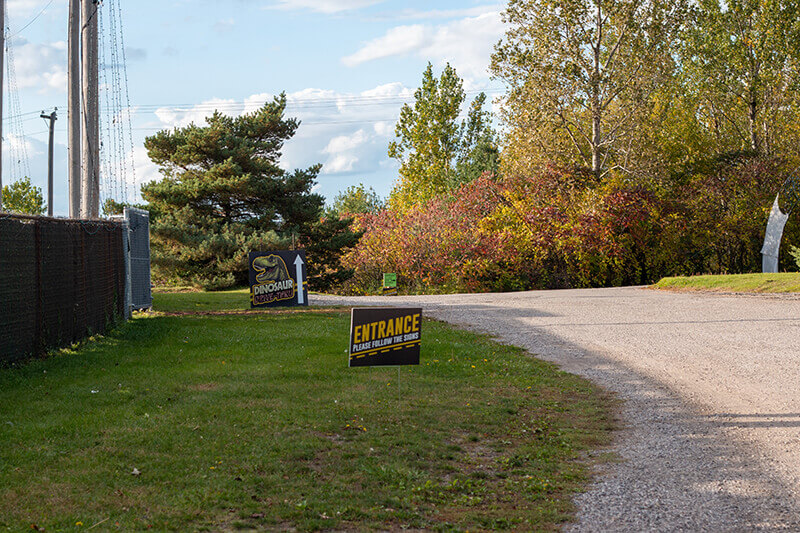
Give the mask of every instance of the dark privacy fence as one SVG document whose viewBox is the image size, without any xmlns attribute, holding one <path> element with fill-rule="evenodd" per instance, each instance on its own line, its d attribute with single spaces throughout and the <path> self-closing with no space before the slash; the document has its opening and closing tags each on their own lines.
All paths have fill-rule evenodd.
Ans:
<svg viewBox="0 0 800 533">
<path fill-rule="evenodd" d="M 100 333 L 124 315 L 125 277 L 122 224 L 102 221 L 93 222 L 0 214 L 0 366 L 59 347 L 67 346 L 89 335 Z"/>
</svg>

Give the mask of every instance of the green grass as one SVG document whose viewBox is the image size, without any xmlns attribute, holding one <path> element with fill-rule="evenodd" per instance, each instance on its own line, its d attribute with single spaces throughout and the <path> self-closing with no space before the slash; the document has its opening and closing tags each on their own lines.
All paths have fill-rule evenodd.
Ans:
<svg viewBox="0 0 800 533">
<path fill-rule="evenodd" d="M 654 285 L 654 288 L 676 290 L 698 290 L 730 292 L 779 293 L 800 292 L 800 273 L 761 274 L 756 274 L 724 275 L 706 275 L 686 277 L 670 277 L 664 278 Z"/>
<path fill-rule="evenodd" d="M 527 356 L 523 351 L 431 321 L 424 323 L 422 364 L 418 367 L 347 369 L 348 314 L 334 310 L 327 312 L 271 313 L 231 316 L 139 316 L 108 335 L 78 349 L 0 371 L 0 530 L 30 530 L 33 525 L 48 531 L 169 530 L 397 530 L 410 527 L 444 531 L 505 529 L 555 530 L 572 516 L 571 494 L 585 486 L 588 478 L 586 451 L 607 443 L 613 426 L 613 400 L 587 382 Z M 176 310 L 229 306 L 231 294 L 157 295 L 158 308 Z"/>
<path fill-rule="evenodd" d="M 194 312 L 250 309 L 249 288 L 242 289 L 214 292 L 198 292 L 194 291 L 180 292 L 163 292 L 153 291 L 153 304 L 154 308 L 164 312 Z"/>
</svg>

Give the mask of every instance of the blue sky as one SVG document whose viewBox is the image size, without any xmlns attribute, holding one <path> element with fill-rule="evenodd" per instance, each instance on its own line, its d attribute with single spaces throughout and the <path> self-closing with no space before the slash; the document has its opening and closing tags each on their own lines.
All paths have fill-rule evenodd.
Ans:
<svg viewBox="0 0 800 533">
<path fill-rule="evenodd" d="M 493 45 L 502 37 L 501 11 L 504 4 L 489 1 L 301 0 L 180 0 L 155 2 L 151 0 L 106 0 L 102 7 L 105 27 L 109 29 L 111 3 L 121 10 L 126 48 L 133 151 L 126 149 L 125 158 L 136 171 L 128 171 L 129 195 L 142 183 L 160 177 L 143 149 L 144 138 L 160 129 L 200 122 L 216 108 L 230 115 L 254 109 L 284 90 L 290 99 L 287 114 L 303 121 L 295 137 L 286 144 L 282 162 L 287 169 L 323 163 L 317 190 L 330 201 L 338 192 L 359 182 L 372 187 L 382 196 L 388 195 L 397 176 L 397 164 L 385 155 L 402 102 L 410 100 L 428 60 L 438 69 L 449 61 L 464 79 L 469 99 L 483 89 L 492 97 L 500 96 L 502 85 L 489 79 L 487 68 Z M 8 17 L 20 110 L 23 114 L 59 107 L 59 119 L 56 126 L 55 215 L 66 215 L 66 50 L 67 0 L 7 0 Z M 37 113 L 22 118 L 32 181 L 43 189 L 46 183 L 47 126 Z M 22 145 L 12 134 L 11 105 L 5 100 L 3 183 L 14 180 L 24 167 L 15 161 L 11 147 Z"/>
</svg>

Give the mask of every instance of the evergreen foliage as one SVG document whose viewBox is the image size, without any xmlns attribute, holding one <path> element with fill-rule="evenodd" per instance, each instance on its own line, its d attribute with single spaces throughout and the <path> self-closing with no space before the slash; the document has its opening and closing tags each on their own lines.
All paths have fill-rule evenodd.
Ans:
<svg viewBox="0 0 800 533">
<path fill-rule="evenodd" d="M 310 226 L 299 242 L 300 246 L 307 251 L 307 269 L 310 286 L 316 290 L 323 291 L 339 285 L 353 276 L 354 269 L 343 265 L 341 261 L 343 251 L 348 250 L 356 246 L 363 233 L 352 231 L 353 219 L 326 216 L 316 224 Z"/>
<path fill-rule="evenodd" d="M 250 251 L 284 249 L 308 235 L 335 238 L 336 243 L 354 242 L 342 237 L 349 232 L 345 227 L 320 222 L 324 198 L 311 191 L 322 165 L 287 172 L 279 167 L 282 146 L 297 130 L 299 121 L 283 118 L 287 100 L 283 94 L 256 111 L 237 117 L 230 117 L 217 112 L 207 119 L 205 126 L 191 125 L 171 131 L 161 131 L 145 140 L 145 146 L 151 159 L 159 166 L 164 179 L 143 186 L 142 195 L 157 215 L 151 229 L 153 260 L 157 275 L 170 280 L 179 280 L 210 289 L 219 289 L 247 283 L 247 255 Z M 329 261 L 316 259 L 309 249 L 309 264 L 328 265 Z M 332 251 L 336 245 L 332 242 L 326 245 Z"/>
</svg>

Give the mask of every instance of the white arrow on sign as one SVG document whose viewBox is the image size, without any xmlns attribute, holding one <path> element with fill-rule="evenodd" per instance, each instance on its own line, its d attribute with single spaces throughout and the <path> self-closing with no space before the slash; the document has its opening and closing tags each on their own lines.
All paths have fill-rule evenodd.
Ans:
<svg viewBox="0 0 800 533">
<path fill-rule="evenodd" d="M 302 267 L 304 263 L 300 255 L 298 255 L 295 260 L 294 263 L 296 267 L 296 278 L 298 286 L 297 295 L 297 303 L 301 305 L 304 304 L 304 281 L 302 275 Z"/>
</svg>

